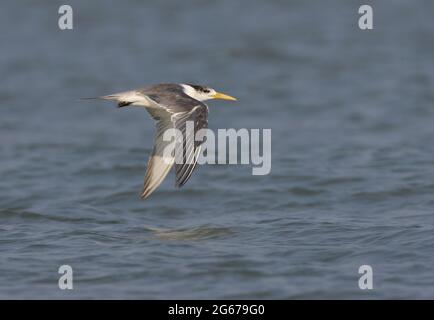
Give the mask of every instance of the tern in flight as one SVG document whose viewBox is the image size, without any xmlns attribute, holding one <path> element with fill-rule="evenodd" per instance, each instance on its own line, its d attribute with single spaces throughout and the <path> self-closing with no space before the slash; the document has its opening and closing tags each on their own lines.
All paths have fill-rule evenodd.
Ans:
<svg viewBox="0 0 434 320">
<path fill-rule="evenodd" d="M 100 99 L 117 101 L 118 107 L 133 106 L 139 106 L 144 107 L 156 122 L 156 131 L 153 150 L 149 159 L 145 176 L 143 190 L 140 195 L 142 199 L 147 198 L 162 182 L 175 163 L 176 182 L 175 187 L 181 187 L 187 182 L 196 166 L 201 147 L 202 141 L 195 141 L 194 133 L 201 129 L 207 128 L 208 120 L 208 108 L 204 101 L 212 99 L 235 100 L 237 99 L 205 86 L 189 84 L 175 84 L 165 83 L 140 88 L 128 91 L 88 99 Z M 175 152 L 165 153 L 164 149 L 172 142 L 162 138 L 167 129 L 176 129 L 183 134 L 182 147 L 176 139 L 176 146 L 173 147 L 173 151 L 181 147 L 185 150 L 182 164 L 175 160 Z M 194 132 L 190 135 L 186 127 L 187 120 L 194 124 Z"/>
</svg>

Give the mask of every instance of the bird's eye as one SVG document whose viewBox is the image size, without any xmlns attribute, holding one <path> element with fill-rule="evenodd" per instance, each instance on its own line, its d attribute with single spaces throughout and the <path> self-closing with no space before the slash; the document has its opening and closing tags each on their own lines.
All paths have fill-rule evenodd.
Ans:
<svg viewBox="0 0 434 320">
<path fill-rule="evenodd" d="M 204 89 L 204 93 L 210 93 L 210 90 L 206 89 Z"/>
</svg>

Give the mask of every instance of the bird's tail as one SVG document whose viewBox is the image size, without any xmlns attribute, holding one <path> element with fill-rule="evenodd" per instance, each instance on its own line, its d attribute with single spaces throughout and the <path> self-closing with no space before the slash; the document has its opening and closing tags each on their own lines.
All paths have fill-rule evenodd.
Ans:
<svg viewBox="0 0 434 320">
<path fill-rule="evenodd" d="M 80 98 L 80 100 L 117 100 L 119 99 L 119 95 L 107 95 L 103 96 L 93 97 L 88 97 Z"/>
<path fill-rule="evenodd" d="M 121 95 L 119 94 L 111 94 L 113 95 L 108 95 L 96 97 L 89 97 L 79 99 L 81 100 L 113 100 L 118 102 L 118 107 L 120 108 L 132 104 L 132 102 L 124 101 L 121 99 Z"/>
</svg>

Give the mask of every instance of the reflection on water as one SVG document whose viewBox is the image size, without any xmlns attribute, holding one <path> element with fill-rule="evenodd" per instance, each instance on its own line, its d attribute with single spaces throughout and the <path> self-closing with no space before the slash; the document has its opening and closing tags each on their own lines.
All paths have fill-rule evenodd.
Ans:
<svg viewBox="0 0 434 320">
<path fill-rule="evenodd" d="M 233 233 L 230 228 L 223 228 L 215 227 L 204 225 L 190 228 L 170 229 L 163 229 L 152 227 L 145 227 L 145 230 L 151 231 L 153 235 L 158 239 L 163 240 L 171 240 L 176 241 L 187 240 L 192 241 L 197 240 L 201 240 L 219 238 L 223 238 L 229 236 Z"/>
</svg>

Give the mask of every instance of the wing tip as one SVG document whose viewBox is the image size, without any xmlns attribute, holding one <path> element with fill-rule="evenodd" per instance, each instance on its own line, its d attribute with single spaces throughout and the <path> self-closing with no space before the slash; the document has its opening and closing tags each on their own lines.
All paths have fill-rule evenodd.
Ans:
<svg viewBox="0 0 434 320">
<path fill-rule="evenodd" d="M 143 191 L 140 195 L 140 199 L 143 200 L 144 200 L 150 195 L 148 194 Z"/>
<path fill-rule="evenodd" d="M 153 191 L 155 191 L 150 188 L 144 188 L 140 194 L 140 199 L 143 200 L 147 199 L 152 193 Z"/>
</svg>

